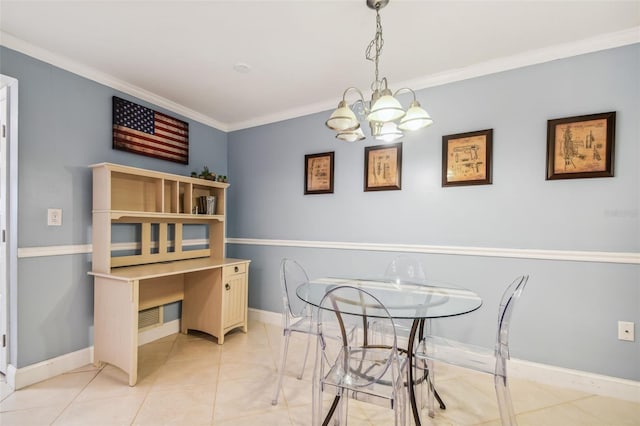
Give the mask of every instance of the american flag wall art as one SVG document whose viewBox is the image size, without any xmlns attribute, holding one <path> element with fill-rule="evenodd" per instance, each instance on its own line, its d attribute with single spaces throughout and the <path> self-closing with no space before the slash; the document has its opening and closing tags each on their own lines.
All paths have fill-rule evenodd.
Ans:
<svg viewBox="0 0 640 426">
<path fill-rule="evenodd" d="M 142 106 L 114 96 L 113 101 L 113 149 L 123 150 L 143 155 L 184 164 L 188 164 L 189 155 L 188 134 L 188 123 Z"/>
</svg>

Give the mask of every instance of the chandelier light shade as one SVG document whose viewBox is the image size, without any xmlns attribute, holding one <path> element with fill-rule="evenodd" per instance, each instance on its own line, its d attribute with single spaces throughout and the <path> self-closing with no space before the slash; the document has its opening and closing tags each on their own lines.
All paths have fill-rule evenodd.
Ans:
<svg viewBox="0 0 640 426">
<path fill-rule="evenodd" d="M 397 123 L 390 121 L 385 123 L 381 126 L 379 131 L 377 134 L 376 139 L 380 140 L 384 142 L 389 143 L 397 140 L 403 137 L 403 133 L 398 128 Z"/>
<path fill-rule="evenodd" d="M 376 121 L 384 123 L 397 120 L 406 114 L 399 101 L 394 97 L 389 89 L 385 89 L 381 97 L 372 104 L 371 111 L 367 116 L 367 121 Z"/>
<path fill-rule="evenodd" d="M 373 137 L 384 142 L 392 142 L 404 136 L 403 131 L 415 131 L 431 125 L 433 121 L 428 113 L 424 110 L 416 99 L 415 92 L 409 88 L 402 88 L 393 93 L 387 86 L 387 81 L 386 77 L 379 78 L 379 60 L 384 42 L 382 35 L 382 28 L 380 16 L 380 10 L 388 4 L 389 0 L 366 0 L 367 7 L 376 10 L 376 33 L 366 49 L 365 59 L 375 62 L 375 79 L 371 86 L 372 92 L 371 99 L 368 103 L 359 89 L 352 87 L 346 89 L 337 108 L 325 123 L 328 128 L 337 132 L 336 138 L 349 142 L 359 141 L 365 139 L 358 117 L 347 103 L 346 99 L 349 92 L 354 91 L 359 95 L 353 105 L 361 102 L 362 108 L 358 110 L 360 115 L 366 117 Z M 397 98 L 398 93 L 405 91 L 412 93 L 413 99 L 406 112 Z"/>
<path fill-rule="evenodd" d="M 398 127 L 399 129 L 404 130 L 414 131 L 432 125 L 433 121 L 429 115 L 425 110 L 421 108 L 419 102 L 413 101 L 406 113 L 402 118 Z"/>
<path fill-rule="evenodd" d="M 340 132 L 355 130 L 359 128 L 360 124 L 355 114 L 343 99 L 339 104 L 337 109 L 335 110 L 327 121 L 326 126 L 335 131 Z"/>
<path fill-rule="evenodd" d="M 347 142 L 355 142 L 360 141 L 365 139 L 365 136 L 361 128 L 358 128 L 355 130 L 340 132 L 336 134 L 336 138 Z"/>
</svg>

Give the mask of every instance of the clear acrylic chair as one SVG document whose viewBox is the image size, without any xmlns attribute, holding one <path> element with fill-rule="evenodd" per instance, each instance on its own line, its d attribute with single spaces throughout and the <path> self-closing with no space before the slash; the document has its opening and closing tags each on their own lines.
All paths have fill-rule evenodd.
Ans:
<svg viewBox="0 0 640 426">
<path fill-rule="evenodd" d="M 406 281 L 414 283 L 423 283 L 426 279 L 426 275 L 423 266 L 417 259 L 407 255 L 398 255 L 390 262 L 385 271 L 384 277 L 397 281 Z"/>
<path fill-rule="evenodd" d="M 507 361 L 509 357 L 509 327 L 514 307 L 528 281 L 528 275 L 517 277 L 504 292 L 500 303 L 495 346 L 493 350 L 431 335 L 427 335 L 416 352 L 416 357 L 427 360 L 429 371 L 433 371 L 433 360 L 493 375 L 496 393 L 501 420 L 503 426 L 517 426 L 516 418 L 511 399 L 507 377 Z M 429 392 L 428 403 L 429 416 L 434 417 L 434 405 L 433 392 Z M 429 375 L 430 380 L 433 380 L 433 375 Z"/>
<path fill-rule="evenodd" d="M 415 284 L 426 284 L 426 275 L 423 267 L 420 261 L 408 255 L 398 255 L 390 262 L 385 271 L 384 278 L 395 283 L 398 287 L 404 282 Z M 411 327 L 411 321 L 406 321 L 396 320 L 395 323 L 397 334 L 403 337 L 408 337 Z M 428 319 L 425 325 L 429 331 Z"/>
<path fill-rule="evenodd" d="M 364 290 L 349 286 L 339 286 L 328 291 L 321 301 L 318 313 L 318 342 L 313 384 L 313 425 L 326 425 L 337 412 L 338 424 L 346 424 L 348 417 L 348 400 L 353 399 L 388 407 L 394 410 L 395 425 L 405 424 L 406 416 L 406 391 L 405 384 L 407 357 L 398 351 L 397 342 L 393 320 L 384 305 L 372 295 Z M 369 326 L 369 318 L 375 318 L 376 322 L 386 322 L 385 328 L 390 334 L 381 343 L 378 339 L 379 333 L 371 333 Z M 325 414 L 323 408 L 324 392 L 330 392 L 335 398 Z M 342 338 L 338 341 L 334 337 L 336 328 L 341 330 Z"/>
<path fill-rule="evenodd" d="M 417 259 L 408 255 L 402 254 L 393 258 L 385 270 L 384 277 L 394 282 L 399 285 L 403 282 L 407 282 L 415 284 L 426 284 L 426 275 L 422 263 Z M 415 389 L 417 393 L 417 399 L 421 402 L 421 406 L 425 405 L 425 396 L 427 392 L 425 388 L 428 383 L 427 378 L 428 371 L 424 361 L 414 359 L 413 365 L 411 366 L 414 370 L 414 379 L 418 384 Z M 406 320 L 395 321 L 396 332 L 401 339 L 408 339 L 413 322 Z M 425 319 L 424 322 L 423 332 L 430 333 L 431 327 L 430 319 Z M 440 402 L 439 396 L 436 396 Z"/>
<path fill-rule="evenodd" d="M 283 329 L 283 339 L 281 346 L 280 363 L 278 373 L 278 377 L 272 400 L 272 405 L 277 405 L 280 392 L 288 354 L 289 340 L 292 333 L 299 333 L 307 335 L 307 340 L 304 358 L 301 370 L 297 378 L 302 379 L 308 356 L 311 337 L 317 335 L 317 327 L 313 319 L 311 306 L 300 300 L 295 294 L 296 288 L 309 280 L 308 276 L 304 268 L 297 261 L 286 258 L 282 260 L 280 267 L 280 278 L 283 307 L 282 319 Z"/>
</svg>

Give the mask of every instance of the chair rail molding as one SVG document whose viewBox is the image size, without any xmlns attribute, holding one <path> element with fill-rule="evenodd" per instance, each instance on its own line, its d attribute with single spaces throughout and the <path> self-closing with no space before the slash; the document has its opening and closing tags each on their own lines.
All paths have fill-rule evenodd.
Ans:
<svg viewBox="0 0 640 426">
<path fill-rule="evenodd" d="M 527 249 L 428 245 L 379 243 L 334 242 L 324 241 L 263 239 L 237 238 L 226 238 L 225 243 L 230 244 L 266 246 L 280 246 L 306 248 L 316 248 L 342 250 L 375 251 L 475 256 L 548 260 L 628 264 L 640 264 L 640 253 L 626 252 L 579 251 L 561 250 Z M 87 244 L 74 245 L 34 247 L 23 247 L 18 249 L 18 258 L 25 258 L 92 253 L 92 244 Z M 118 243 L 117 250 L 136 249 L 138 245 L 134 243 Z M 185 245 L 200 245 L 207 244 L 207 240 L 197 239 L 183 241 Z"/>
<path fill-rule="evenodd" d="M 640 264 L 640 253 L 628 252 L 571 251 L 567 250 L 524 249 L 480 247 L 427 245 L 407 244 L 340 242 L 318 241 L 290 240 L 254 239 L 240 238 L 226 238 L 226 244 L 233 244 L 298 247 L 303 248 L 317 248 L 343 250 L 380 251 L 437 254 L 492 257 L 550 260 L 631 264 Z"/>
</svg>

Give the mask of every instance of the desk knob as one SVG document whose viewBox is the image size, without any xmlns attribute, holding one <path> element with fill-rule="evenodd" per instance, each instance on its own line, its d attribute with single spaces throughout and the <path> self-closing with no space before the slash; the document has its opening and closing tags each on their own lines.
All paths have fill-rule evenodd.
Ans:
<svg viewBox="0 0 640 426">
<path fill-rule="evenodd" d="M 229 283 L 226 283 L 225 286 L 225 288 L 227 291 L 230 290 L 230 286 Z"/>
<path fill-rule="evenodd" d="M 235 265 L 234 270 L 236 273 L 239 272 L 239 268 L 240 267 L 236 266 Z"/>
</svg>

